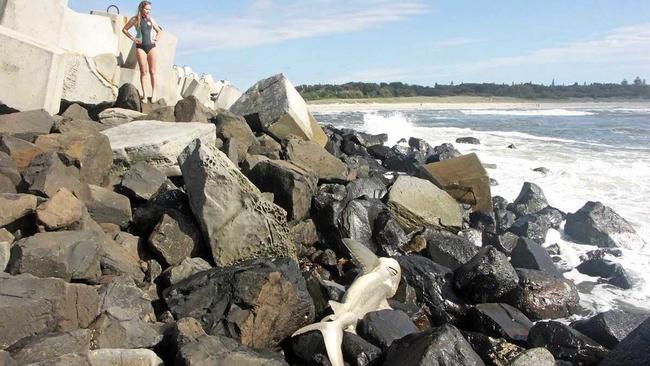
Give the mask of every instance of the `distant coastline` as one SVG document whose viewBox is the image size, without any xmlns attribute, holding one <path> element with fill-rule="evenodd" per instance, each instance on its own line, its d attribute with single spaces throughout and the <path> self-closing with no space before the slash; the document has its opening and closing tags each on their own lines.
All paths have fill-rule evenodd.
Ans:
<svg viewBox="0 0 650 366">
<path fill-rule="evenodd" d="M 581 108 L 604 109 L 619 107 L 628 108 L 637 107 L 650 108 L 650 99 L 600 98 L 576 98 L 535 100 L 507 97 L 485 97 L 463 96 L 429 97 L 412 97 L 369 98 L 347 99 L 324 99 L 307 101 L 311 111 L 318 112 L 356 110 L 386 110 L 399 109 L 403 110 L 422 109 L 530 109 Z"/>
</svg>

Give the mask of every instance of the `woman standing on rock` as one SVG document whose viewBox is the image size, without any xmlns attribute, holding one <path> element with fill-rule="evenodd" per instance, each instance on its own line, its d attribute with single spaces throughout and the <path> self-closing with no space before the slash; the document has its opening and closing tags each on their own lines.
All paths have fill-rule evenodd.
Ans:
<svg viewBox="0 0 650 366">
<path fill-rule="evenodd" d="M 137 60 L 140 70 L 140 77 L 142 88 L 142 101 L 146 102 L 145 80 L 148 72 L 150 78 L 152 90 L 152 94 L 148 101 L 152 102 L 155 96 L 156 82 L 156 68 L 157 56 L 156 43 L 162 31 L 162 30 L 151 16 L 151 12 L 152 6 L 150 1 L 141 1 L 138 7 L 137 15 L 131 18 L 123 28 L 123 33 L 136 43 L 136 54 Z M 135 38 L 129 31 L 134 25 L 137 31 L 137 35 Z M 153 35 L 153 29 L 156 33 L 155 38 Z"/>
</svg>

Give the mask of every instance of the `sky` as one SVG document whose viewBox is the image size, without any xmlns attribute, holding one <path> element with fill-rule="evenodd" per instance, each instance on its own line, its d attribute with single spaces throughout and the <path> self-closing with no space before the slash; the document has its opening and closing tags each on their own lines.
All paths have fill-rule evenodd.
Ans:
<svg viewBox="0 0 650 366">
<path fill-rule="evenodd" d="M 523 82 L 567 84 L 589 82 L 621 82 L 624 77 L 631 81 L 637 76 L 650 79 L 650 1 L 643 0 L 314 0 L 154 0 L 152 15 L 163 28 L 179 38 L 176 64 L 189 66 L 198 73 L 211 73 L 215 79 L 225 79 L 245 90 L 258 80 L 282 72 L 295 84 L 398 81 L 423 85 L 474 82 L 518 83 Z M 76 11 L 104 10 L 108 4 L 116 4 L 125 15 L 135 15 L 138 0 L 69 0 L 69 6 Z"/>
</svg>

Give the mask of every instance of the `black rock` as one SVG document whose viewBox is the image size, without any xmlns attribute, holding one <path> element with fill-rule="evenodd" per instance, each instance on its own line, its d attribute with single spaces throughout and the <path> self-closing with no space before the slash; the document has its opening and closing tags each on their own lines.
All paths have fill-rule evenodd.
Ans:
<svg viewBox="0 0 650 366">
<path fill-rule="evenodd" d="M 525 351 L 525 349 L 502 338 L 494 338 L 482 333 L 466 331 L 462 331 L 464 338 L 469 342 L 473 349 L 487 365 L 494 366 L 500 366 L 509 365 L 518 356 Z M 532 365 L 525 365 L 528 366 L 534 366 Z"/>
<path fill-rule="evenodd" d="M 140 97 L 138 89 L 133 85 L 128 83 L 121 86 L 118 91 L 118 95 L 114 105 L 115 108 L 120 108 L 132 110 L 142 112 L 142 106 Z"/>
<path fill-rule="evenodd" d="M 650 355 L 650 319 L 647 319 L 619 343 L 600 364 L 602 366 L 644 366 L 648 365 L 648 355 Z"/>
<path fill-rule="evenodd" d="M 516 145 L 515 144 L 511 144 L 507 146 L 509 149 L 516 149 Z"/>
<path fill-rule="evenodd" d="M 494 247 L 506 255 L 510 255 L 516 246 L 519 240 L 519 237 L 513 233 L 507 232 L 501 235 L 487 235 L 487 240 L 486 244 Z M 483 237 L 486 238 L 486 236 Z"/>
<path fill-rule="evenodd" d="M 409 238 L 402 228 L 392 217 L 389 212 L 385 211 L 378 215 L 374 223 L 373 238 L 374 241 L 377 245 L 378 255 L 391 257 L 399 254 L 400 252 L 409 241 Z"/>
<path fill-rule="evenodd" d="M 577 266 L 578 271 L 584 274 L 603 278 L 613 280 L 613 284 L 619 287 L 626 289 L 631 288 L 631 282 L 624 268 L 620 264 L 612 262 L 606 259 L 595 257 L 597 258 L 589 259 Z"/>
<path fill-rule="evenodd" d="M 176 319 L 187 317 L 195 317 L 209 335 L 223 335 L 239 340 L 245 345 L 255 349 L 276 349 L 282 340 L 288 337 L 299 328 L 313 322 L 314 318 L 314 306 L 297 263 L 287 257 L 270 260 L 255 259 L 243 262 L 237 265 L 201 272 L 166 289 L 163 293 L 163 297 L 169 309 Z"/>
<path fill-rule="evenodd" d="M 548 203 L 542 190 L 540 187 L 533 183 L 525 182 L 518 196 L 512 204 L 508 205 L 508 210 L 509 210 L 517 214 L 517 216 L 521 216 L 534 213 L 548 206 Z"/>
<path fill-rule="evenodd" d="M 444 325 L 440 327 L 431 329 L 418 333 L 412 334 L 394 342 L 386 352 L 385 356 L 384 365 L 415 366 L 443 366 L 447 365 L 462 366 L 475 366 L 484 365 L 484 363 L 457 329 L 451 325 Z"/>
<path fill-rule="evenodd" d="M 550 224 L 545 217 L 532 214 L 528 214 L 520 217 L 512 224 L 508 230 L 519 236 L 530 239 L 539 244 L 543 244 L 550 226 Z"/>
<path fill-rule="evenodd" d="M 368 366 L 377 364 L 382 354 L 381 349 L 357 335 L 349 332 L 344 332 L 342 346 L 341 346 L 344 359 L 352 366 Z"/>
<path fill-rule="evenodd" d="M 501 210 L 506 210 L 509 203 L 506 199 L 500 196 L 493 196 L 492 200 L 494 211 Z"/>
<path fill-rule="evenodd" d="M 363 338 L 383 350 L 385 350 L 396 340 L 410 334 L 418 332 L 418 329 L 406 313 L 398 310 L 381 310 L 379 311 L 367 313 L 361 321 L 357 325 L 357 333 Z"/>
<path fill-rule="evenodd" d="M 528 269 L 516 269 L 519 280 L 518 286 L 506 298 L 506 302 L 516 307 L 532 320 L 563 318 L 571 315 L 576 311 L 579 301 L 579 296 L 576 286 L 570 281 L 541 271 Z"/>
<path fill-rule="evenodd" d="M 547 253 L 550 255 L 560 255 L 560 248 L 558 244 L 557 243 L 548 246 L 545 248 Z"/>
<path fill-rule="evenodd" d="M 495 303 L 486 303 L 476 305 L 470 309 L 464 322 L 467 328 L 494 337 L 499 337 L 516 342 L 526 342 L 529 331 L 533 324 L 526 316 L 517 309 L 507 304 Z"/>
<path fill-rule="evenodd" d="M 375 145 L 367 148 L 368 153 L 373 157 L 376 159 L 382 160 L 382 161 L 393 157 L 396 155 L 390 147 L 382 145 Z"/>
<path fill-rule="evenodd" d="M 347 185 L 347 199 L 352 200 L 363 197 L 377 199 L 381 199 L 387 194 L 387 183 L 383 177 L 374 176 L 376 177 L 362 178 L 358 179 L 352 182 Z"/>
<path fill-rule="evenodd" d="M 531 347 L 546 347 L 553 355 L 557 359 L 568 361 L 580 365 L 596 365 L 607 355 L 609 351 L 601 345 L 571 327 L 555 321 L 550 321 L 546 322 L 539 322 L 529 330 L 528 342 Z"/>
<path fill-rule="evenodd" d="M 289 346 L 289 352 L 292 358 L 307 365 L 323 365 L 317 361 L 327 357 L 327 354 L 322 334 L 318 331 L 313 331 L 293 337 L 288 340 Z M 329 365 L 329 358 L 327 362 Z"/>
<path fill-rule="evenodd" d="M 505 209 L 495 210 L 495 219 L 496 223 L 497 233 L 501 234 L 508 231 L 510 229 L 517 219 L 514 213 Z"/>
<path fill-rule="evenodd" d="M 363 244 L 374 252 L 377 252 L 377 246 L 372 239 L 373 235 L 373 225 L 379 214 L 388 209 L 382 201 L 375 199 L 356 199 L 349 202 L 345 208 L 341 212 L 338 222 L 338 232 L 341 233 L 341 238 L 350 238 Z"/>
<path fill-rule="evenodd" d="M 432 163 L 452 159 L 458 157 L 462 155 L 453 145 L 449 143 L 444 144 L 440 145 L 433 148 L 433 153 L 427 157 L 426 163 Z"/>
<path fill-rule="evenodd" d="M 332 243 L 338 247 L 340 244 L 341 235 L 339 231 L 339 219 L 340 215 L 347 203 L 347 192 L 345 186 L 338 184 L 322 184 L 318 189 L 312 201 L 312 218 L 323 240 L 328 243 Z"/>
<path fill-rule="evenodd" d="M 0 102 L 0 115 L 2 115 L 16 113 L 20 112 L 20 111 L 11 107 L 7 106 L 7 105 Z"/>
<path fill-rule="evenodd" d="M 369 156 L 369 154 L 366 149 L 366 148 L 352 140 L 352 137 L 345 136 L 341 142 L 340 148 L 342 152 L 348 155 Z"/>
<path fill-rule="evenodd" d="M 614 273 L 607 279 L 607 283 L 612 284 L 610 285 L 616 286 L 623 289 L 629 289 L 633 287 L 633 282 L 627 272 L 622 265 L 617 263 L 615 266 Z"/>
<path fill-rule="evenodd" d="M 181 189 L 177 188 L 167 180 L 161 187 L 152 197 L 151 199 L 141 206 L 137 207 L 133 212 L 133 218 L 131 227 L 134 233 L 142 237 L 149 237 L 154 227 L 156 226 L 164 212 L 170 209 L 174 209 L 189 215 L 193 215 L 189 205 L 187 194 Z"/>
<path fill-rule="evenodd" d="M 579 258 L 584 261 L 591 259 L 599 258 L 603 258 L 607 255 L 611 255 L 615 257 L 621 257 L 623 253 L 622 253 L 621 249 L 615 248 L 602 248 L 590 251 L 589 251 L 584 255 Z"/>
<path fill-rule="evenodd" d="M 427 241 L 427 246 L 426 253 L 427 257 L 437 263 L 453 270 L 455 270 L 462 265 L 466 263 L 470 260 L 478 253 L 479 249 L 473 244 L 464 238 L 446 231 L 427 228 L 423 234 Z"/>
<path fill-rule="evenodd" d="M 620 341 L 626 337 L 643 322 L 650 317 L 650 314 L 637 314 L 619 310 L 612 310 L 595 315 L 590 318 L 572 322 L 571 326 L 583 334 L 589 337 L 607 348 L 612 349 L 618 345 Z"/>
<path fill-rule="evenodd" d="M 330 249 L 325 249 L 318 257 L 317 262 L 322 265 L 325 266 L 336 266 L 337 262 L 337 258 L 335 252 Z"/>
<path fill-rule="evenodd" d="M 150 164 L 142 163 L 138 163 L 129 168 L 124 174 L 118 188 L 120 191 L 131 199 L 137 201 L 147 201 L 153 197 L 167 179 L 166 175 L 161 172 Z"/>
<path fill-rule="evenodd" d="M 644 245 L 643 241 L 638 235 L 632 225 L 610 208 L 599 202 L 593 202 L 589 201 L 582 208 L 575 213 L 567 215 L 564 232 L 577 242 L 583 244 L 595 245 L 601 247 L 622 247 L 632 249 L 639 249 Z"/>
<path fill-rule="evenodd" d="M 368 147 L 382 145 L 388 140 L 388 135 L 384 133 L 375 135 L 362 132 L 354 130 L 346 129 L 342 131 L 345 133 L 345 137 L 348 138 L 364 147 Z"/>
<path fill-rule="evenodd" d="M 488 246 L 482 248 L 470 261 L 457 269 L 454 274 L 454 283 L 455 287 L 464 298 L 474 303 L 497 302 L 507 293 L 516 288 L 519 280 L 517 274 L 505 255 L 492 246 Z"/>
<path fill-rule="evenodd" d="M 556 229 L 556 230 L 560 228 L 561 224 L 566 218 L 566 213 L 556 208 L 548 206 L 536 212 L 535 215 L 545 218 L 551 228 Z"/>
<path fill-rule="evenodd" d="M 470 227 L 478 230 L 484 233 L 496 233 L 496 223 L 495 218 L 492 213 L 488 214 L 481 211 L 475 211 L 470 213 L 469 220 L 470 218 Z"/>
<path fill-rule="evenodd" d="M 456 139 L 456 143 L 469 144 L 476 144 L 476 145 L 480 144 L 480 140 L 478 138 L 470 137 L 462 137 Z"/>
<path fill-rule="evenodd" d="M 527 238 L 519 238 L 517 245 L 511 254 L 511 264 L 516 268 L 525 268 L 529 269 L 540 270 L 559 278 L 563 278 L 563 275 L 555 265 L 552 259 L 545 249 L 542 246 Z"/>
<path fill-rule="evenodd" d="M 401 267 L 402 277 L 402 281 L 415 289 L 418 304 L 427 306 L 431 314 L 431 321 L 437 325 L 453 322 L 458 318 L 462 317 L 466 309 L 462 302 L 456 295 L 453 290 L 452 283 L 453 272 L 449 269 L 434 262 L 427 258 L 416 255 L 406 255 L 396 258 Z"/>
</svg>

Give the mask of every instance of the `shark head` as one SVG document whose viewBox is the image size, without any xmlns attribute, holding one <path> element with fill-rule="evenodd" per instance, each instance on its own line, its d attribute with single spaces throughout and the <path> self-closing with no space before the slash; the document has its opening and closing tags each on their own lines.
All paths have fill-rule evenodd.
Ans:
<svg viewBox="0 0 650 366">
<path fill-rule="evenodd" d="M 383 257 L 379 258 L 381 270 L 383 270 L 388 273 L 392 291 L 393 295 L 397 291 L 401 278 L 401 268 L 399 264 L 395 259 L 391 258 Z"/>
</svg>

